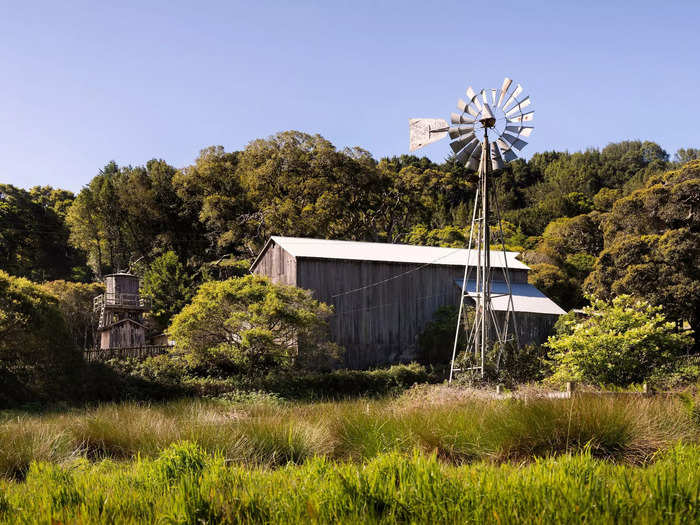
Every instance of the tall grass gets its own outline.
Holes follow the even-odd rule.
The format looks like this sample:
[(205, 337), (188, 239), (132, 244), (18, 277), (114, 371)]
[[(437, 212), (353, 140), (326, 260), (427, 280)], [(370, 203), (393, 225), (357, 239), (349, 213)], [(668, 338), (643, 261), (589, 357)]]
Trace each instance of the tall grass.
[(415, 450), (436, 454), (440, 460), (457, 465), (484, 459), (497, 462), (523, 460), (585, 450), (594, 457), (641, 463), (678, 442), (695, 443), (699, 437), (697, 421), (682, 400), (667, 398), (621, 397), (579, 397), (569, 400), (531, 399), (505, 401), (486, 399), (468, 391), (455, 396), (455, 391), (435, 388), (412, 392), (395, 399), (313, 403), (283, 403), (276, 400), (234, 403), (197, 400), (148, 405), (131, 403), (103, 405), (92, 409), (45, 415), (15, 415), (0, 422), (0, 477), (23, 478), (33, 461), (67, 465), (77, 458), (118, 460), (153, 457), (174, 442), (191, 441), (211, 455), (218, 452), (228, 463), (277, 467), (292, 463), (301, 464), (315, 457), (346, 461), (365, 461), (389, 452), (408, 454)]
[(662, 454), (657, 462), (643, 467), (597, 460), (588, 452), (538, 460), (524, 465), (481, 463), (456, 466), (439, 461), (435, 455), (391, 453), (378, 455), (366, 463), (344, 463), (317, 456), (301, 465), (290, 464), (274, 470), (259, 467), (227, 466), (222, 455), (211, 456), (194, 444), (186, 442), (168, 447), (157, 458), (123, 462), (103, 461), (91, 464), (83, 459), (63, 467), (48, 463), (32, 463), (24, 482), (0, 481), (0, 521), (23, 523), (447, 523), (688, 523), (700, 521), (700, 446), (680, 445)]

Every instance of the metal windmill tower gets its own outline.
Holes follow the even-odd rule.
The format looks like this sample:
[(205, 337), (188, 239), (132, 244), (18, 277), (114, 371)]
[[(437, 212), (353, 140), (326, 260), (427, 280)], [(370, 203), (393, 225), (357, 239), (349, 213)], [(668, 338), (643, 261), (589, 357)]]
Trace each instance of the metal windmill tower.
[[(532, 103), (529, 96), (519, 99), (522, 89), (519, 84), (511, 92), (512, 80), (506, 77), (500, 89), (483, 89), (477, 94), (470, 86), (466, 93), (469, 101), (459, 100), (457, 106), (461, 113), (451, 113), (451, 126), (443, 119), (409, 119), (410, 152), (448, 136), (453, 140), (450, 144), (457, 161), (474, 170), (478, 170), (479, 182), (475, 197), (466, 262), (449, 379), (451, 383), (454, 373), (461, 370), (455, 367), (459, 334), (463, 324), (467, 334), (466, 351), (473, 350), (475, 362), (480, 364), (469, 369), (480, 371), (483, 378), (486, 354), (497, 343), (501, 349), (509, 342), (518, 343), (516, 320), (498, 201), (491, 191), (490, 179), (492, 172), (504, 168), (505, 164), (517, 158), (514, 149), (519, 151), (528, 144), (520, 137), (529, 137), (534, 127), (523, 123), (533, 121), (534, 111), (523, 111)], [(495, 290), (493, 286), (494, 277), (491, 265), (491, 224), (494, 220), (491, 203), (495, 204), (495, 225), (499, 231), (504, 262), (503, 275), (505, 290)], [(467, 326), (464, 304), (467, 297), (474, 306), (474, 318), (471, 326)], [(506, 305), (499, 316), (494, 309), (494, 299)], [(472, 267), (477, 271), (474, 280), (470, 280)], [(472, 251), (475, 251), (476, 264), (471, 265)]]

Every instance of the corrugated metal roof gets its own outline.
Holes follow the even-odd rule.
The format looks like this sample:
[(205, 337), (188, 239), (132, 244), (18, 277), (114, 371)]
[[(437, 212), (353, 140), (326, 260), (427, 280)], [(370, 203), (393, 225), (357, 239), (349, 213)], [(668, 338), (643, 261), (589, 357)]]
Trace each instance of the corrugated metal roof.
[[(513, 299), (514, 311), (521, 312), (562, 315), (567, 313), (553, 301), (532, 285), (523, 283), (512, 283), (511, 288)], [(499, 311), (506, 311), (508, 304), (508, 296), (502, 294), (508, 294), (507, 284), (502, 281), (492, 281), (491, 286), (491, 292), (497, 296), (492, 298), (492, 305), (494, 310)], [(467, 291), (471, 297), (476, 296), (476, 280), (467, 280)], [(461, 290), (463, 279), (458, 279), (454, 281)]]
[[(462, 266), (466, 265), (468, 258), (471, 266), (477, 263), (477, 250), (461, 249), (395, 244), (331, 240), (274, 236), (270, 238), (294, 257), (352, 260), (362, 260), (367, 261)], [(527, 265), (516, 259), (519, 252), (506, 252), (506, 257), (508, 268), (513, 269), (530, 269)], [(491, 250), (491, 263), (493, 267), (505, 267), (503, 251)]]

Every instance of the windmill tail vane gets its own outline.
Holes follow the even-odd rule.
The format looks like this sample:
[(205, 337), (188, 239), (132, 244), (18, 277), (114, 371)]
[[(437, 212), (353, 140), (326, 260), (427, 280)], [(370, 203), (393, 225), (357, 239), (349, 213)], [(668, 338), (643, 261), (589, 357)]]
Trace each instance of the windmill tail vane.
[[(496, 370), (500, 365), (504, 345), (512, 344), (519, 347), (519, 339), (498, 200), (490, 189), (490, 176), (494, 170), (502, 170), (508, 162), (519, 158), (515, 151), (519, 152), (528, 144), (523, 138), (529, 138), (534, 128), (530, 124), (534, 117), (529, 96), (521, 97), (523, 89), (519, 83), (514, 87), (511, 78), (505, 78), (499, 89), (483, 89), (477, 94), (470, 85), (466, 92), (467, 100), (459, 99), (457, 103), (459, 113), (451, 112), (449, 124), (446, 120), (433, 118), (409, 119), (409, 150), (414, 151), (449, 136), (451, 140), (450, 145), (456, 161), (479, 173), (479, 182), (475, 197), (464, 275), (461, 284), (462, 290), (449, 381), (456, 372), (475, 371), (485, 376), (485, 362), (491, 350), (498, 346), (497, 355), (493, 359)], [(491, 266), (491, 234), (492, 204), (495, 204), (496, 222), (500, 235), (500, 245), (505, 263), (500, 279)], [(458, 341), (463, 329), (467, 336), (464, 364), (458, 366)], [(494, 309), (493, 297), (499, 297), (501, 306), (506, 297), (505, 308)], [(474, 308), (473, 322), (467, 323), (466, 308)], [(505, 289), (506, 293), (494, 293), (495, 288)], [(468, 360), (473, 350), (473, 360)], [(472, 251), (476, 252), (472, 261)], [(499, 284), (494, 288), (494, 280)]]

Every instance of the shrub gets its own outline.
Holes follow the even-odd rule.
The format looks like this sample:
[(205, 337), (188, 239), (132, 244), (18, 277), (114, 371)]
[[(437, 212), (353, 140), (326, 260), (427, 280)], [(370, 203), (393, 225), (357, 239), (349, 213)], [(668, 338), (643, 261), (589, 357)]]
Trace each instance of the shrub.
[(162, 451), (155, 462), (155, 468), (160, 478), (170, 483), (179, 479), (184, 476), (198, 476), (204, 468), (207, 458), (207, 454), (196, 444), (189, 441), (184, 441), (172, 444)]
[(260, 375), (270, 370), (296, 367), (304, 369), (327, 369), (332, 367), (340, 358), (340, 348), (329, 341), (326, 321), (332, 311), (330, 307), (312, 298), (309, 291), (290, 286), (273, 284), (266, 278), (254, 274), (219, 282), (209, 282), (202, 285), (190, 304), (174, 317), (168, 332), (185, 352), (192, 363), (212, 364), (224, 372), (241, 372)]
[(94, 297), (104, 292), (104, 285), (100, 283), (87, 284), (60, 280), (45, 283), (41, 285), (43, 289), (58, 299), (58, 304), (65, 320), (75, 346), (82, 348), (93, 348), (97, 342), (97, 326), (96, 317), (93, 311), (93, 301)]
[[(16, 400), (19, 390), (30, 398), (51, 397), (65, 398), (66, 394), (64, 390), (72, 370), (81, 363), (81, 355), (71, 340), (71, 336), (60, 310), (57, 299), (26, 279), (13, 277), (0, 270), (0, 376), (4, 376), (0, 382), (0, 405)], [(13, 385), (19, 384), (20, 388), (16, 390)]]
[(591, 306), (584, 308), (584, 318), (578, 321), (572, 320), (565, 321), (566, 328), (550, 338), (545, 345), (551, 350), (554, 369), (554, 380), (574, 380), (623, 386), (646, 380), (656, 368), (668, 362), (671, 357), (679, 354), (690, 346), (692, 339), (689, 334), (676, 332), (675, 323), (667, 321), (660, 307), (654, 307), (646, 301), (636, 300), (627, 295), (621, 295), (609, 303), (591, 298)]
[[(419, 353), (419, 360), (425, 364), (443, 364), (451, 361), (454, 344), (455, 333), (458, 313), (458, 309), (454, 306), (443, 306), (434, 312), (432, 320), (425, 327), (418, 339)], [(458, 348), (463, 349), (466, 343), (465, 330), (460, 330), (460, 337), (458, 343)], [(468, 309), (466, 313), (473, 312), (473, 309)], [(467, 321), (467, 327), (471, 323)]]

